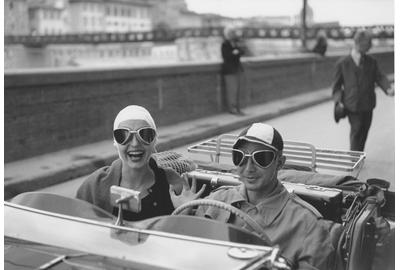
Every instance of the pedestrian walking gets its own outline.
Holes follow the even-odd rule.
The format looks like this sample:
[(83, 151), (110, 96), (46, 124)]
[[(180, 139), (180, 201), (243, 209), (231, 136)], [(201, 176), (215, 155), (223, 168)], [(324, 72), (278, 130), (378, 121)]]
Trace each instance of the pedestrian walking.
[(354, 39), (354, 45), (349, 55), (342, 58), (336, 63), (333, 87), (333, 99), (338, 107), (344, 109), (348, 118), (351, 127), (350, 134), (350, 149), (354, 151), (363, 151), (370, 126), (372, 121), (373, 111), (376, 105), (375, 83), (389, 96), (394, 96), (394, 90), (386, 76), (381, 71), (376, 60), (371, 56), (366, 54), (372, 46), (372, 36), (367, 30), (361, 30), (356, 32)]
[(223, 61), (222, 68), (222, 72), (225, 89), (225, 101), (228, 111), (233, 114), (244, 114), (241, 110), (241, 103), (240, 101), (241, 97), (242, 85), (244, 81), (244, 77), (242, 64), (240, 59), (244, 52), (239, 43), (239, 36), (235, 33), (235, 28), (231, 27), (224, 28), (224, 40), (221, 46), (221, 52)]

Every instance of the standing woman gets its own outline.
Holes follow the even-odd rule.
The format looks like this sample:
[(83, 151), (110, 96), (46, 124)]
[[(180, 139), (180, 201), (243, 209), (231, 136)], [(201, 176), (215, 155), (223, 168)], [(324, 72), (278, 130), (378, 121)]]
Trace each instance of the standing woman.
[(133, 221), (140, 220), (157, 216), (171, 214), (174, 209), (169, 193), (169, 184), (164, 170), (149, 162), (151, 155), (156, 152), (155, 147), (157, 137), (156, 126), (152, 117), (146, 109), (140, 106), (134, 105), (126, 107), (118, 113), (114, 121), (113, 132), (114, 144), (118, 152), (119, 158), (110, 165), (99, 169), (90, 175), (84, 182), (78, 190), (76, 197), (89, 202), (111, 213), (116, 216), (118, 215), (118, 208), (110, 197), (110, 187), (114, 185), (135, 190), (140, 192), (141, 205), (141, 209), (138, 213), (129, 209), (123, 209), (123, 215), (125, 220)]
[(235, 29), (231, 27), (224, 28), (224, 36), (225, 38), (221, 46), (221, 52), (223, 61), (222, 68), (222, 73), (224, 81), (225, 87), (225, 101), (229, 112), (233, 114), (243, 114), (241, 110), (240, 101), (240, 97), (241, 85), (243, 82), (243, 68), (241, 64), (240, 58), (244, 52), (240, 47), (238, 43), (238, 38), (235, 32)]

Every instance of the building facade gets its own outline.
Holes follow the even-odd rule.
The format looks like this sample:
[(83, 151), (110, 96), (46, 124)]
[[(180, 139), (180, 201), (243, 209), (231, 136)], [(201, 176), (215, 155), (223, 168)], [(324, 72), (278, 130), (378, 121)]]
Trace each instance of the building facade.
[(29, 10), (30, 34), (35, 35), (60, 35), (64, 34), (69, 33), (69, 23), (68, 12), (63, 8), (58, 8), (51, 6), (36, 6), (34, 7), (30, 7)]
[[(181, 21), (181, 14), (186, 12), (188, 12), (187, 6), (185, 0), (148, 0), (153, 4), (152, 13), (153, 21), (155, 29), (170, 29), (181, 28), (183, 23)], [(191, 26), (186, 26), (189, 27)]]
[(29, 26), (28, 9), (28, 5), (27, 0), (5, 0), (4, 5), (4, 35), (25, 35), (29, 34)]
[(75, 33), (118, 32), (142, 32), (151, 31), (153, 26), (151, 15), (151, 9), (152, 5), (146, 1), (136, 0), (107, 0), (69, 0), (69, 6), (71, 22), (71, 33)]

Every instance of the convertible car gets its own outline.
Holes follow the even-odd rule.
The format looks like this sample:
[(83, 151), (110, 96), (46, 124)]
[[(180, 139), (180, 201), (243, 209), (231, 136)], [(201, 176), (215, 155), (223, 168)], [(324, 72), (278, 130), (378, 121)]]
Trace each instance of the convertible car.
[[(169, 216), (163, 216), (136, 222), (124, 221), (122, 214), (116, 217), (86, 202), (53, 194), (38, 192), (21, 193), (8, 202), (4, 202), (5, 269), (291, 269), (280, 255), (279, 246), (271, 246), (267, 237), (253, 220), (238, 209), (220, 202), (203, 199), (196, 200), (178, 208)], [(331, 234), (336, 243), (337, 264), (334, 269), (394, 269), (394, 193), (388, 191), (389, 185), (387, 181), (380, 179), (357, 180), (366, 153), (359, 152), (318, 149), (309, 144), (294, 142), (285, 142), (284, 151), (288, 162), (278, 176), (286, 188), (311, 204), (327, 219), (334, 221)], [(186, 171), (189, 176), (207, 185), (206, 194), (223, 185), (239, 185), (239, 180), (229, 159), (234, 136), (224, 135), (192, 146), (187, 150), (194, 155), (210, 155), (210, 161), (190, 161), (173, 152), (156, 153), (152, 160), (165, 169), (179, 174)], [(221, 208), (243, 219), (252, 230), (199, 217), (179, 214), (187, 208), (200, 205), (210, 205)], [(110, 191), (119, 205), (127, 201), (138, 201), (137, 192), (114, 186)]]

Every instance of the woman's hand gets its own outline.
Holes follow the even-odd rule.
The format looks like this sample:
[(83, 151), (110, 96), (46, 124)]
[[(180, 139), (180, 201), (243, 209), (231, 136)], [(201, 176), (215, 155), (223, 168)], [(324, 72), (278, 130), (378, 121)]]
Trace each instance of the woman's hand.
[(186, 173), (183, 174), (182, 175), (183, 180), (182, 182), (183, 188), (181, 193), (180, 194), (176, 194), (172, 185), (170, 185), (170, 191), (169, 189), (171, 199), (174, 206), (176, 208), (184, 204), (184, 203), (198, 199), (201, 196), (205, 189), (206, 185), (204, 183), (201, 189), (197, 192), (196, 191), (197, 185), (197, 181), (195, 177), (192, 178), (192, 184), (190, 187), (188, 177)]

